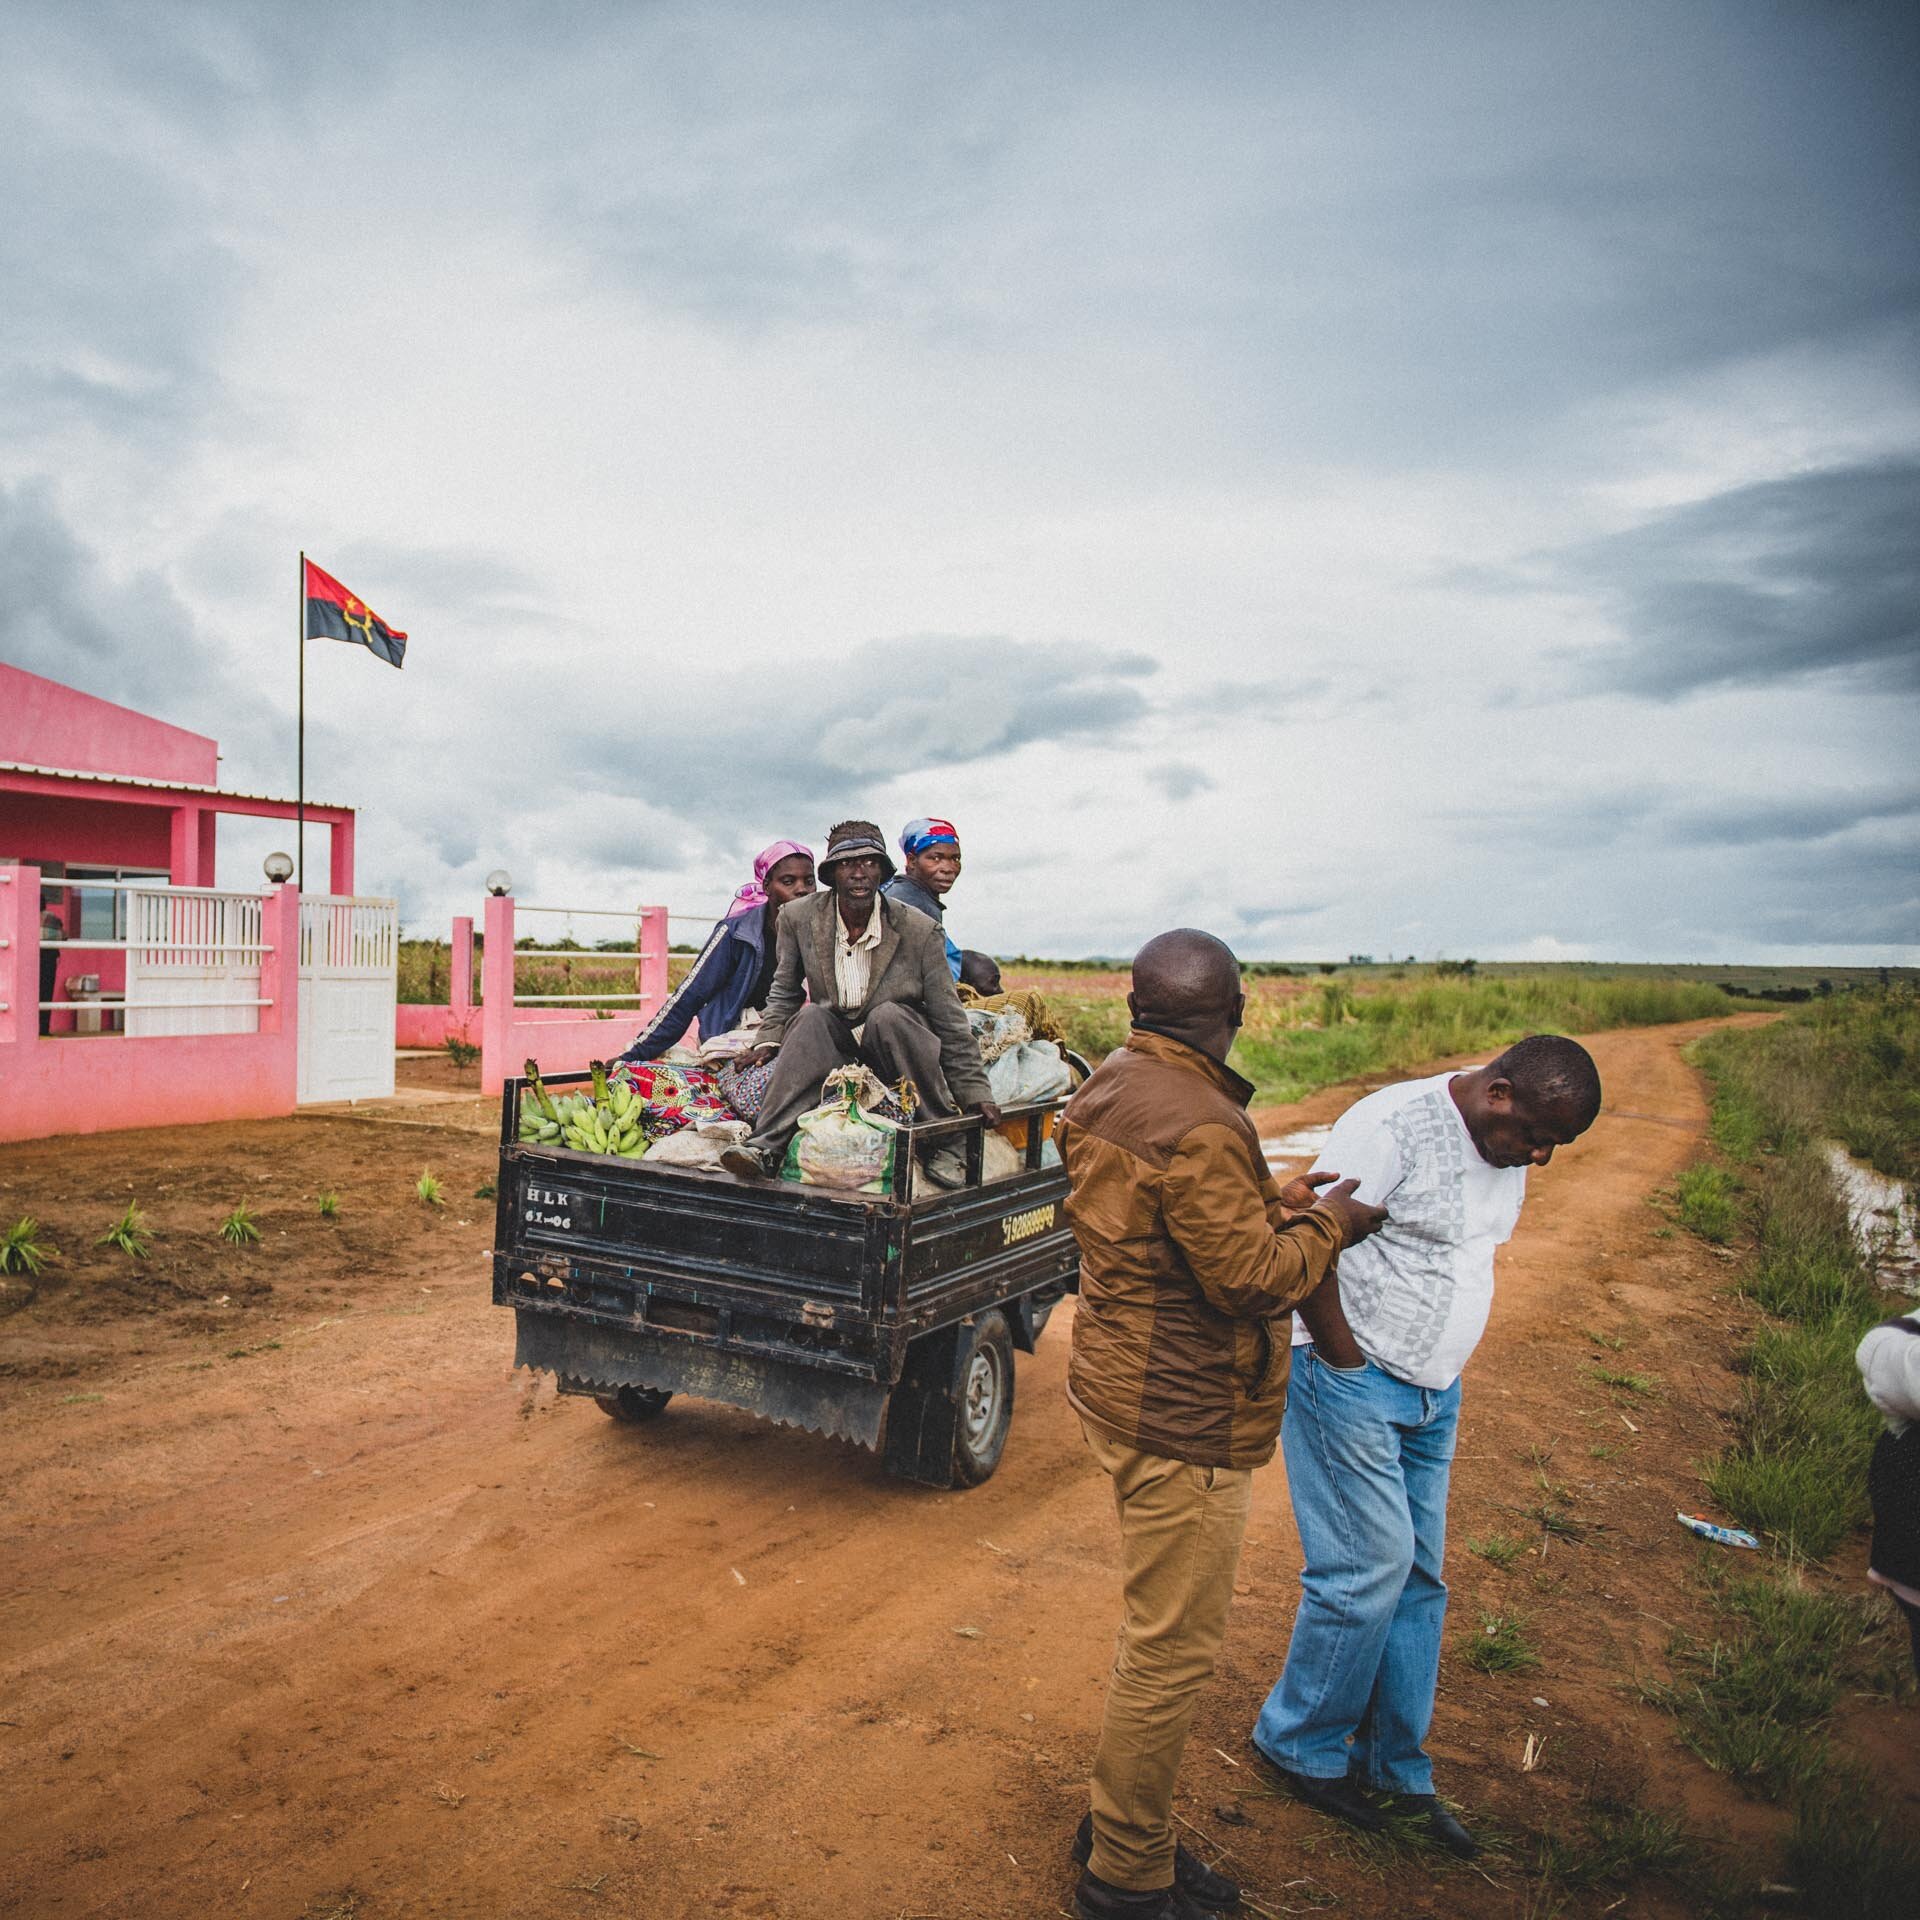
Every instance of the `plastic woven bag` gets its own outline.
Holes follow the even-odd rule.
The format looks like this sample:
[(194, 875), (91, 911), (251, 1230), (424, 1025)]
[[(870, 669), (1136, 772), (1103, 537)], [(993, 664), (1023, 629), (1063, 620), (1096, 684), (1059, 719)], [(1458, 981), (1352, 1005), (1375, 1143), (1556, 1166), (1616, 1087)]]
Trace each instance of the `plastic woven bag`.
[(1012, 1107), (1065, 1096), (1071, 1090), (1072, 1074), (1057, 1045), (1049, 1041), (1022, 1040), (998, 1055), (987, 1068), (995, 1104)]
[(839, 1068), (827, 1076), (822, 1104), (800, 1116), (782, 1168), (782, 1178), (846, 1191), (891, 1192), (893, 1153), (897, 1129), (895, 1122), (865, 1110), (861, 1100), (880, 1085), (865, 1067)]

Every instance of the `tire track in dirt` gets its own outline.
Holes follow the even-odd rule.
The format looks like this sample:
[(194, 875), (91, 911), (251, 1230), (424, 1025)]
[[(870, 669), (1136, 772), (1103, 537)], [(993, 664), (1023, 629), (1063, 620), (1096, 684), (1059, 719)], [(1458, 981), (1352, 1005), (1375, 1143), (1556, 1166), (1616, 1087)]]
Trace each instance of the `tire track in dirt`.
[[(1117, 1606), (1109, 1498), (1063, 1401), (1067, 1312), (1019, 1367), (1017, 1420), (1001, 1472), (983, 1489), (941, 1496), (890, 1481), (857, 1449), (697, 1403), (630, 1430), (507, 1371), (511, 1334), (463, 1244), (391, 1282), (397, 1298), (433, 1282), (424, 1313), (354, 1312), (229, 1374), (142, 1375), (138, 1409), (78, 1440), (44, 1409), (9, 1416), (9, 1535), (18, 1544), (0, 1614), (1, 1781), (10, 1838), (0, 1911), (40, 1915), (305, 1914), (356, 1901), (360, 1919), (457, 1914), (1018, 1915), (1056, 1911), (1070, 1885), (1063, 1844), (1080, 1810)], [(1537, 1179), (1469, 1383), (1449, 1574), (1471, 1584), (1456, 1542), (1514, 1493), (1517, 1436), (1556, 1433), (1578, 1411), (1613, 1420), (1562, 1349), (1599, 1313), (1646, 1331), (1699, 1312), (1692, 1253), (1658, 1243), (1646, 1196), (1689, 1158), (1705, 1118), (1698, 1082), (1678, 1056), (1691, 1028), (1604, 1035), (1592, 1042), (1613, 1097), (1593, 1135)], [(1244, 1731), (1284, 1649), (1297, 1553), (1279, 1465), (1259, 1477), (1242, 1598), (1185, 1773), (1195, 1822), (1251, 1778), (1210, 1752), (1245, 1758)], [(1359, 1913), (1403, 1911), (1404, 1895), (1329, 1857), (1312, 1815), (1254, 1798), (1234, 1863), (1258, 1885), (1313, 1871)], [(1512, 1686), (1472, 1682), (1450, 1662), (1435, 1746), (1463, 1798), (1511, 1796), (1496, 1753), (1523, 1707)], [(1623, 1716), (1605, 1660), (1551, 1684), (1598, 1726)], [(1430, 1912), (1485, 1912), (1486, 1885), (1430, 1870), (1419, 1897)], [(1355, 1096), (1345, 1088), (1262, 1118), (1293, 1125), (1329, 1116)], [(1552, 1813), (1555, 1781), (1529, 1775), (1527, 1789)], [(1682, 1455), (1712, 1416), (1675, 1424)]]

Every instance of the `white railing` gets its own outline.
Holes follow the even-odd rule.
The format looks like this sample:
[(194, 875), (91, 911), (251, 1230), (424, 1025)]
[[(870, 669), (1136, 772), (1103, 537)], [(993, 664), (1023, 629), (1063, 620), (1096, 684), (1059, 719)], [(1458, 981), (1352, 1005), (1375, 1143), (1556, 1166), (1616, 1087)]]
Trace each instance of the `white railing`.
[[(514, 950), (515, 967), (523, 960), (547, 959), (583, 963), (638, 961), (644, 957), (641, 949), (615, 949), (576, 947), (541, 949), (516, 946)], [(515, 1006), (551, 1006), (638, 1005), (646, 998), (642, 993), (608, 993), (528, 994), (519, 992), (516, 984), (513, 1002)], [(560, 916), (569, 920), (575, 917), (618, 918), (638, 927), (640, 911), (575, 908), (524, 903), (514, 901), (515, 914), (539, 913)]]
[(397, 965), (397, 923), (392, 900), (342, 896), (311, 896), (301, 901), (299, 964), (303, 970), (315, 968), (389, 972)]
[(263, 896), (203, 888), (156, 887), (150, 884), (121, 888), (128, 894), (125, 996), (115, 1010), (124, 1012), (123, 1030), (128, 1037), (258, 1031), (260, 1007), (273, 1003), (259, 992), (263, 944)]

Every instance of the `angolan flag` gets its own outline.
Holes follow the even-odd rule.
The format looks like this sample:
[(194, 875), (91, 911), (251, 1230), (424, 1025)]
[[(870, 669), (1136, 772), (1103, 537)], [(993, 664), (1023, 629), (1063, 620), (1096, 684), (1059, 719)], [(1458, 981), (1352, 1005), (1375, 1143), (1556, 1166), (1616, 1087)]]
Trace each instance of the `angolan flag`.
[(408, 635), (391, 628), (362, 601), (348, 591), (337, 580), (309, 560), (304, 562), (305, 636), (360, 643), (396, 669), (402, 666)]

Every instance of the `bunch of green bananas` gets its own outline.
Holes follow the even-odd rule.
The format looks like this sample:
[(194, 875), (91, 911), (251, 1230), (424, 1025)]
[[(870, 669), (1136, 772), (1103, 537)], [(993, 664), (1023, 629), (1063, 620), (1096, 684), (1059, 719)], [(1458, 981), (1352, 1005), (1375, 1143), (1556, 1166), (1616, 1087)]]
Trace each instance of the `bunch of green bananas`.
[(534, 1060), (524, 1063), (528, 1085), (519, 1120), (519, 1139), (530, 1144), (563, 1145), (573, 1150), (639, 1158), (649, 1145), (642, 1128), (643, 1104), (625, 1077), (611, 1078), (604, 1062), (590, 1063), (592, 1090), (552, 1096), (544, 1084)]

